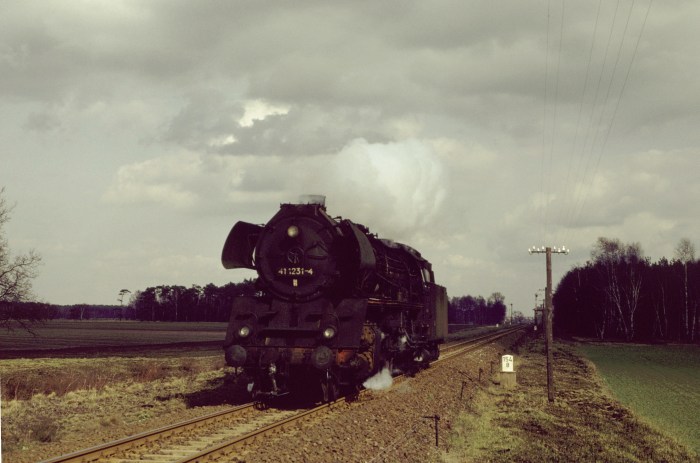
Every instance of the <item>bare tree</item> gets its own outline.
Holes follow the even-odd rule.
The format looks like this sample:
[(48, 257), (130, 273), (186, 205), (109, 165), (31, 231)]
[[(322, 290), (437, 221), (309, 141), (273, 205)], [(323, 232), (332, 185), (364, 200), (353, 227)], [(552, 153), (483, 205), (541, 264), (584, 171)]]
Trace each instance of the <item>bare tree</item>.
[[(688, 263), (695, 261), (695, 248), (691, 241), (687, 238), (682, 238), (679, 242), (675, 249), (675, 256), (677, 260), (683, 264), (684, 274), (684, 323), (686, 339), (694, 339), (695, 315), (695, 309), (692, 317), (692, 323), (689, 323), (690, 319), (688, 299)], [(690, 329), (691, 325), (694, 329)]]
[(601, 269), (606, 286), (604, 291), (610, 310), (604, 307), (604, 316), (602, 334), (609, 318), (616, 323), (618, 329), (624, 336), (626, 340), (630, 340), (634, 337), (635, 329), (635, 314), (638, 308), (642, 282), (641, 266), (644, 261), (643, 252), (640, 243), (623, 244), (620, 240), (599, 237), (591, 253), (592, 259)]
[(12, 257), (7, 240), (4, 233), (3, 227), (9, 220), (12, 207), (7, 204), (4, 196), (5, 190), (3, 186), (0, 190), (0, 327), (10, 328), (13, 321), (18, 322), (23, 328), (29, 328), (30, 323), (38, 320), (41, 316), (33, 312), (25, 313), (17, 307), (16, 303), (28, 301), (32, 296), (32, 280), (37, 276), (37, 268), (41, 260), (39, 255), (31, 249), (27, 254)]
[(118, 292), (119, 297), (117, 300), (120, 302), (120, 306), (118, 316), (119, 320), (121, 320), (124, 318), (123, 307), (123, 299), (126, 294), (130, 294), (131, 292), (130, 290), (126, 289), (121, 289), (119, 293)]

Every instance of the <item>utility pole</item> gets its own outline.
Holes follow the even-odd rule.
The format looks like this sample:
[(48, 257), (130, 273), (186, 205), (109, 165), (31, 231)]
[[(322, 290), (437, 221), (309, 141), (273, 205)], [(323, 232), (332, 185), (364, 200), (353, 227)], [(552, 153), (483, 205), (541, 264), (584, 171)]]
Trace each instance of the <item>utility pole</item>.
[(546, 278), (547, 284), (545, 290), (545, 305), (543, 314), (545, 329), (545, 349), (547, 361), (547, 378), (548, 398), (549, 402), (554, 402), (554, 394), (552, 348), (553, 339), (552, 330), (552, 287), (551, 264), (551, 253), (557, 253), (568, 254), (569, 250), (565, 247), (557, 248), (548, 247), (544, 248), (540, 248), (533, 247), (528, 250), (529, 254), (538, 253), (546, 253)]
[[(543, 308), (539, 305), (538, 300), (539, 293), (545, 291), (545, 288), (541, 288), (543, 289), (538, 289), (534, 295), (535, 299), (535, 306), (534, 310), (535, 324), (536, 326), (540, 326), (540, 328), (544, 328), (544, 324), (542, 312), (543, 312)], [(537, 315), (539, 311), (540, 316), (539, 325), (538, 322)]]
[(511, 327), (513, 323), (513, 305), (514, 304), (510, 303), (510, 323)]

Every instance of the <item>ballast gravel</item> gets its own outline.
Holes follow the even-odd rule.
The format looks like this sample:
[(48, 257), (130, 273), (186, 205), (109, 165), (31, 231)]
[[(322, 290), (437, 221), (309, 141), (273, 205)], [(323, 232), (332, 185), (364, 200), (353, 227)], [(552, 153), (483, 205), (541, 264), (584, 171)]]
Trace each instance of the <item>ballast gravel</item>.
[[(356, 402), (343, 404), (326, 414), (267, 440), (263, 443), (250, 446), (228, 461), (249, 463), (270, 462), (366, 462), (370, 463), (391, 462), (422, 462), (441, 461), (441, 455), (449, 450), (449, 436), (452, 424), (461, 410), (468, 409), (475, 389), (486, 385), (492, 378), (491, 372), (500, 369), (500, 358), (520, 334), (515, 334), (473, 353), (464, 354), (432, 366), (413, 377), (397, 381), (390, 389), (365, 392)], [(436, 420), (437, 424), (437, 447), (436, 442)]]

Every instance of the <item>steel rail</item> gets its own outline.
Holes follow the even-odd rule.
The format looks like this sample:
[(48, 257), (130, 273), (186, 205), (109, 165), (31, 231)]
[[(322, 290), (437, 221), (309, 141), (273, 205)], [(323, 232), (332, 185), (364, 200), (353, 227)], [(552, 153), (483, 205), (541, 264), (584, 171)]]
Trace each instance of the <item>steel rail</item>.
[(442, 350), (444, 354), (445, 353), (450, 352), (463, 346), (472, 345), (480, 342), (484, 340), (494, 340), (520, 330), (526, 328), (527, 325), (518, 325), (518, 326), (500, 330), (495, 332), (488, 333), (472, 338), (448, 344), (445, 345)]
[(307, 420), (323, 412), (328, 411), (346, 399), (342, 397), (334, 401), (323, 404), (290, 417), (275, 423), (270, 424), (263, 427), (208, 448), (190, 456), (188, 456), (176, 461), (175, 463), (200, 463), (210, 461), (229, 454), (235, 450), (252, 443), (276, 432), (282, 431), (305, 420)]
[(39, 462), (41, 463), (70, 463), (77, 462), (84, 463), (106, 458), (118, 452), (131, 449), (147, 443), (156, 441), (163, 437), (172, 436), (208, 424), (225, 420), (244, 411), (254, 408), (255, 402), (245, 404), (181, 422), (116, 440)]
[(442, 354), (439, 359), (433, 363), (436, 363), (476, 349), (508, 335), (526, 329), (526, 326), (522, 325), (517, 327), (504, 330), (496, 333), (492, 333), (457, 344), (453, 345), (449, 351)]

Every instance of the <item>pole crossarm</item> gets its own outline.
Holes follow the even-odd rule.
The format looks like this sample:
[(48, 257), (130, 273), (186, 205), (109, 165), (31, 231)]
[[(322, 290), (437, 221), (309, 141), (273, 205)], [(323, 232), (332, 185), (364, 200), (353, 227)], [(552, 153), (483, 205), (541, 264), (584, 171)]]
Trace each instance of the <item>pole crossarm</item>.
[(566, 246), (556, 247), (539, 247), (533, 246), (528, 249), (529, 254), (542, 253), (547, 253), (548, 248), (551, 253), (569, 254), (570, 250)]

